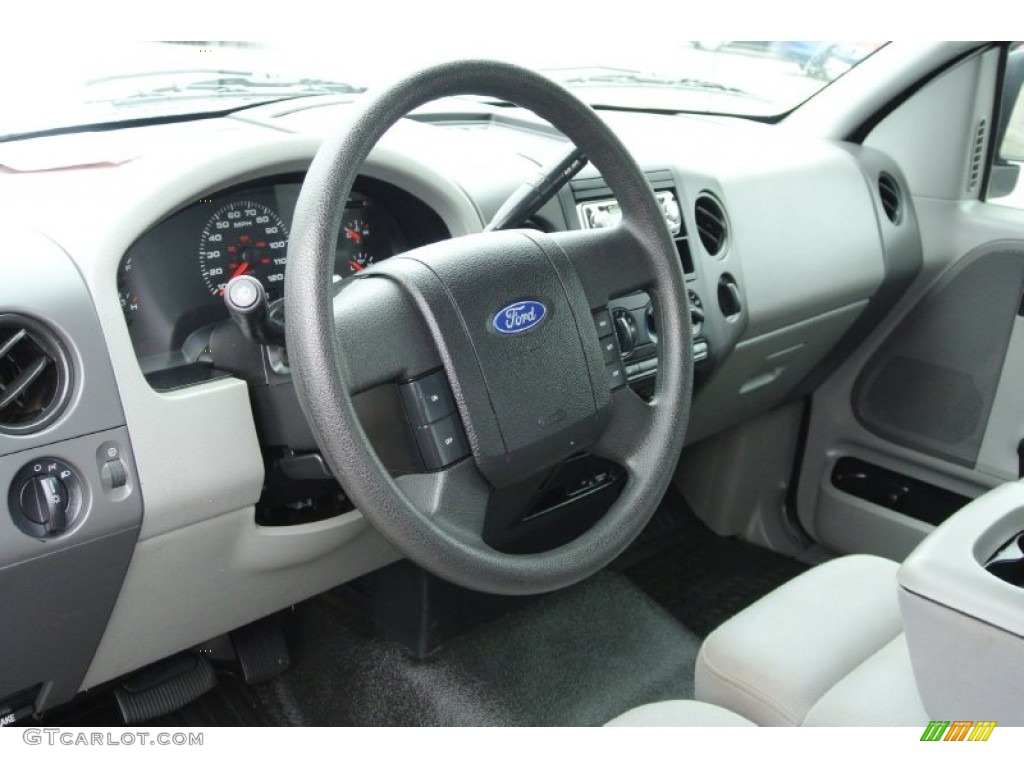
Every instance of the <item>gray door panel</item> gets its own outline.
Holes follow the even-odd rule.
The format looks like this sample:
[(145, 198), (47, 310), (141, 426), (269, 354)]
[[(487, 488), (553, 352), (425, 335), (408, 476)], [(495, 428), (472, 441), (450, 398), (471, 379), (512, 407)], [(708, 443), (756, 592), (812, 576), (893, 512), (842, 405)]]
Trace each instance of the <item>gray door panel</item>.
[(1024, 212), (993, 205), (923, 198), (915, 201), (924, 241), (926, 269), (896, 310), (812, 397), (810, 421), (797, 496), (797, 512), (804, 527), (824, 545), (841, 552), (871, 552), (901, 560), (933, 527), (908, 515), (899, 485), (874, 496), (838, 487), (833, 478), (837, 462), (847, 456), (909, 480), (907, 487), (924, 485), (970, 499), (1006, 480), (1018, 479), (1019, 467), (1018, 445), (1024, 437), (1024, 320), (1021, 316), (1021, 297), (1024, 290)]

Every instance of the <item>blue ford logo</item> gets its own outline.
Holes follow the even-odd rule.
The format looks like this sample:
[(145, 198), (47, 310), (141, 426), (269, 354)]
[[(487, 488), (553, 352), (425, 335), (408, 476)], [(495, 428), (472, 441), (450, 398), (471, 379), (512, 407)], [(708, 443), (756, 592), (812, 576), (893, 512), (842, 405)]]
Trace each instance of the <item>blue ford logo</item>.
[(508, 334), (514, 334), (526, 331), (540, 324), (546, 315), (546, 308), (542, 303), (535, 301), (522, 301), (503, 307), (494, 317), (492, 323), (494, 328), (501, 333)]

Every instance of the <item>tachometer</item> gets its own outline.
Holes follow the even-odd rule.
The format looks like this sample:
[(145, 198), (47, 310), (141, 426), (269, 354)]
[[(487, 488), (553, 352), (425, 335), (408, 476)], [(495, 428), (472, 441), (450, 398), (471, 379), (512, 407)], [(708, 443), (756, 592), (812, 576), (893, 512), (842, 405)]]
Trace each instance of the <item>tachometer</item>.
[(279, 215), (266, 205), (248, 200), (230, 202), (216, 210), (203, 228), (199, 248), (201, 274), (209, 290), (216, 296), (221, 296), (228, 281), (233, 277), (245, 274), (256, 277), (263, 285), (270, 299), (280, 298), (283, 294), (283, 285), (286, 261), (287, 229)]

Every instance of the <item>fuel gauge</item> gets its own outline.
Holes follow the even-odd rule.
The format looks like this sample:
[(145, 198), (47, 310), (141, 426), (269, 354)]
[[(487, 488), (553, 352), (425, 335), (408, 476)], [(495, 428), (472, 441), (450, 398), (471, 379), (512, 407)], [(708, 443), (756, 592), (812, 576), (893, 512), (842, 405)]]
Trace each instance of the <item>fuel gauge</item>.
[(335, 270), (344, 278), (360, 272), (374, 263), (374, 255), (376, 251), (377, 243), (373, 236), (375, 228), (367, 216), (363, 215), (348, 219), (342, 225), (338, 240), (338, 250), (335, 259)]
[(367, 219), (363, 217), (358, 217), (346, 221), (343, 225), (339, 242), (338, 267), (343, 269), (347, 267), (349, 274), (357, 274), (373, 263), (374, 259), (370, 249), (373, 244), (371, 239), (372, 231)]

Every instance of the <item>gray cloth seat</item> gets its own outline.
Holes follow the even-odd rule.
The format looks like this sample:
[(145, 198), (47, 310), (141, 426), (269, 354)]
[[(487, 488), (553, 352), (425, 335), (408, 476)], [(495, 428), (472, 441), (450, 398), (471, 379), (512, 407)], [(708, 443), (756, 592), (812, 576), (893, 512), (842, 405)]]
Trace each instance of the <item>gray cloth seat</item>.
[(643, 705), (630, 710), (607, 723), (605, 727), (674, 727), (685, 726), (708, 727), (752, 727), (756, 724), (733, 712), (715, 705), (697, 701), (685, 700), (673, 700)]
[[(897, 600), (896, 563), (871, 555), (845, 556), (819, 566), (786, 583), (721, 625), (705, 639), (698, 656), (695, 673), (695, 699), (721, 708), (758, 725), (877, 726), (919, 726), (930, 721), (917, 690)], [(679, 707), (680, 702), (665, 702), (634, 710), (613, 722), (629, 717), (627, 724), (702, 725), (701, 718), (712, 714), (690, 707)]]
[(719, 627), (707, 637), (699, 652), (695, 673), (695, 698), (727, 708), (761, 725), (916, 725), (929, 721), (918, 694), (903, 631), (897, 596), (896, 563), (873, 555), (851, 555), (825, 563), (784, 584)]

